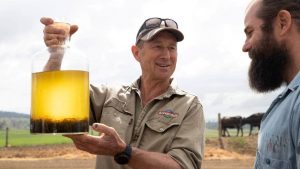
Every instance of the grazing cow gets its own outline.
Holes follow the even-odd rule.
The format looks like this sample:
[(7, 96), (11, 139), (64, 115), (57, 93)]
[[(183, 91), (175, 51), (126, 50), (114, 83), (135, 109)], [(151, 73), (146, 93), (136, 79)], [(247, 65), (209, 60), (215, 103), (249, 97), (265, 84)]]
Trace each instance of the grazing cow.
[(250, 128), (249, 137), (252, 133), (253, 127), (258, 127), (258, 131), (260, 128), (260, 126), (262, 118), (264, 114), (265, 113), (256, 113), (254, 114), (253, 114), (247, 117), (248, 118), (243, 118), (243, 125), (248, 124), (250, 125)]
[(242, 117), (240, 116), (236, 116), (232, 117), (224, 117), (221, 119), (221, 123), (222, 135), (224, 137), (226, 137), (226, 131), (228, 135), (229, 138), (230, 136), (230, 135), (227, 129), (230, 128), (236, 128), (237, 130), (237, 137), (239, 134), (240, 129), (241, 131), (241, 136), (243, 136), (242, 121)]

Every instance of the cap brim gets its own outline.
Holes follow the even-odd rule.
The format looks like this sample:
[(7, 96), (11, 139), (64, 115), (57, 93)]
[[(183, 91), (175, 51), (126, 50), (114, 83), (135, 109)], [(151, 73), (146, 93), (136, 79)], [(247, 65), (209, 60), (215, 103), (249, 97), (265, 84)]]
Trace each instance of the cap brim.
[(159, 33), (163, 31), (168, 31), (170, 32), (176, 37), (177, 41), (178, 42), (183, 40), (184, 38), (184, 36), (182, 32), (177, 29), (169, 27), (164, 27), (162, 28), (157, 28), (150, 31), (145, 35), (139, 39), (137, 40), (141, 40), (140, 39), (144, 41), (147, 41), (152, 40), (153, 37)]

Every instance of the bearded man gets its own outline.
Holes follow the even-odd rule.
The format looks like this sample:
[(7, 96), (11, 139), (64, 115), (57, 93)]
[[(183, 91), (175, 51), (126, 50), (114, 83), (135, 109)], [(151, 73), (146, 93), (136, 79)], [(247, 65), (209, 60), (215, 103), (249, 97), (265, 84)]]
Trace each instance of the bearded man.
[(273, 102), (262, 119), (260, 132), (258, 138), (258, 145), (254, 169), (264, 169), (268, 168), (277, 169), (300, 169), (300, 74), (299, 72), (300, 68), (300, 0), (253, 0), (247, 9), (244, 22), (245, 26), (246, 41), (243, 47), (243, 51), (248, 53), (252, 61), (249, 70), (249, 80), (251, 88), (259, 92), (268, 92), (277, 89), (283, 85), (287, 85), (285, 89)]

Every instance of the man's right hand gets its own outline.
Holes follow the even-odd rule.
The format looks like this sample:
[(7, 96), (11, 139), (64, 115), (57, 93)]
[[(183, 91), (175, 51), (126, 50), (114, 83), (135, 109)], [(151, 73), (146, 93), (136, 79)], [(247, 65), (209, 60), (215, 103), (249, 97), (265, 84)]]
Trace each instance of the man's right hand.
[(55, 21), (51, 18), (42, 17), (40, 20), (41, 23), (45, 25), (44, 31), (44, 41), (47, 47), (56, 46), (54, 45), (59, 45), (60, 42), (65, 40), (69, 36), (70, 37), (78, 30), (78, 26), (76, 25), (70, 25), (70, 31), (69, 35), (67, 35), (65, 31), (56, 27), (51, 26), (54, 22)]

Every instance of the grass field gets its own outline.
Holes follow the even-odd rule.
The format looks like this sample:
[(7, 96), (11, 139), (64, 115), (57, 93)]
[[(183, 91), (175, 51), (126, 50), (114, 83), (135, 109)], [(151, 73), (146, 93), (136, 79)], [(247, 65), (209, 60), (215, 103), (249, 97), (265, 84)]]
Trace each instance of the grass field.
[[(8, 145), (11, 146), (31, 146), (35, 145), (56, 144), (64, 144), (73, 142), (70, 139), (58, 134), (57, 135), (49, 134), (42, 134), (44, 135), (38, 134), (30, 134), (29, 130), (9, 130), (8, 141)], [(205, 134), (206, 138), (217, 138), (218, 136), (218, 131), (214, 129), (206, 129)], [(0, 147), (4, 147), (5, 145), (5, 130), (0, 130)], [(229, 131), (232, 136), (236, 135), (236, 130), (229, 130)], [(248, 135), (249, 131), (250, 130), (244, 130), (244, 136)], [(256, 132), (258, 131), (253, 131)]]
[[(206, 132), (205, 134), (207, 138), (213, 138), (218, 137), (218, 130), (214, 129), (206, 129), (205, 132)], [(229, 132), (231, 136), (236, 136), (237, 132), (237, 130), (235, 129), (228, 129)], [(243, 134), (244, 136), (248, 136), (249, 134), (249, 130), (248, 128), (244, 128), (243, 130)], [(254, 134), (258, 132), (257, 128), (254, 128), (252, 132)]]
[(218, 130), (214, 129), (206, 129), (205, 132), (205, 137), (208, 138), (217, 138), (218, 136)]
[[(30, 146), (35, 145), (54, 144), (58, 144), (71, 143), (71, 140), (67, 138), (60, 135), (54, 135), (50, 134), (42, 135), (34, 135), (30, 134), (29, 130), (9, 130), (8, 141), (8, 145), (11, 146)], [(0, 147), (4, 147), (5, 145), (5, 140), (6, 136), (5, 135), (5, 131), (1, 130), (0, 133)]]

